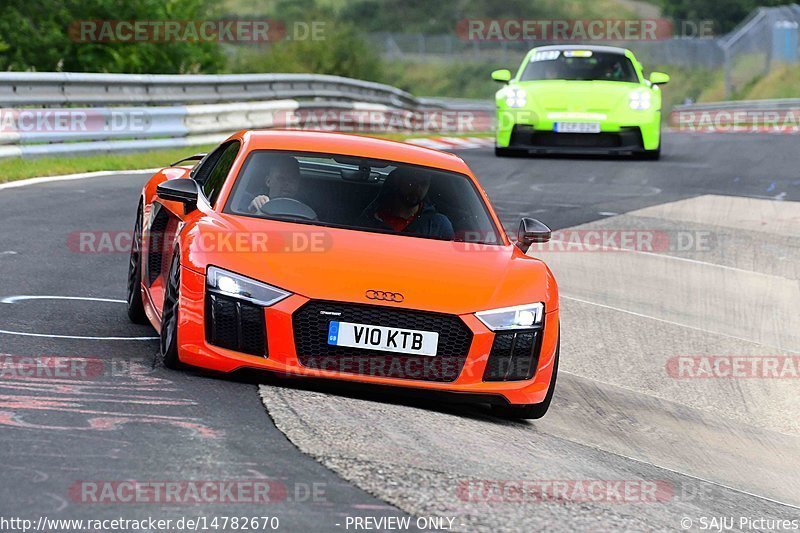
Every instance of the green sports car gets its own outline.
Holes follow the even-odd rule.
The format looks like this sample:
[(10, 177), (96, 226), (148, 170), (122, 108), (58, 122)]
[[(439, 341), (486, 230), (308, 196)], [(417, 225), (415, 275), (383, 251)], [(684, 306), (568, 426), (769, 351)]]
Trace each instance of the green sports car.
[(518, 154), (571, 153), (631, 154), (649, 159), (659, 159), (661, 144), (661, 92), (658, 86), (669, 81), (668, 74), (653, 72), (646, 80), (640, 64), (629, 50), (614, 46), (545, 46), (532, 49), (525, 58), (515, 76), (506, 68), (492, 72), (492, 79), (507, 85), (496, 93), (497, 117), (496, 154), (501, 156)]

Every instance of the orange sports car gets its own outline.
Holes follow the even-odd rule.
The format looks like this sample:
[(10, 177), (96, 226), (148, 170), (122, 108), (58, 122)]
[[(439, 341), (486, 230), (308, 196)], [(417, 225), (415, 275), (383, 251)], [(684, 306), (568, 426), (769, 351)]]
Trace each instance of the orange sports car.
[(166, 367), (192, 366), (224, 372), (251, 367), (286, 374), (437, 391), (492, 405), (500, 417), (539, 418), (545, 414), (553, 396), (559, 359), (559, 301), (556, 281), (545, 263), (525, 253), (532, 244), (548, 241), (551, 230), (534, 219), (522, 219), (515, 243), (507, 236), (483, 189), (463, 160), (450, 154), (397, 142), (344, 134), (300, 131), (239, 131), (210, 153), (183, 160), (156, 173), (143, 188), (137, 212), (128, 281), (128, 312), (133, 322), (151, 323), (160, 334), (160, 347)]

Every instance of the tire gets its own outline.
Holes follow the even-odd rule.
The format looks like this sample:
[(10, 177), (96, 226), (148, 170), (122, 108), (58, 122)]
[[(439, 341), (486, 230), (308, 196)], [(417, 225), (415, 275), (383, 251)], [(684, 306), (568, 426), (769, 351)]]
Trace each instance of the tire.
[(141, 283), (142, 273), (142, 245), (143, 223), (143, 210), (140, 202), (137, 214), (132, 240), (127, 283), (127, 311), (129, 318), (133, 323), (140, 324), (145, 324), (149, 322), (145, 312), (142, 297)]
[(167, 281), (161, 320), (160, 343), (160, 351), (165, 367), (176, 370), (182, 368), (178, 354), (178, 320), (180, 293), (180, 251), (176, 249), (174, 253)]
[(500, 157), (520, 157), (522, 154), (522, 152), (518, 150), (509, 148), (495, 146), (495, 156)]
[(548, 411), (555, 391), (558, 371), (560, 347), (560, 337), (559, 339), (554, 362), (553, 373), (546, 397), (543, 402), (537, 404), (517, 405), (493, 405), (492, 410), (494, 415), (500, 418), (511, 420), (534, 419), (541, 419)]
[(640, 159), (644, 160), (655, 161), (660, 159), (661, 153), (661, 144), (654, 150), (646, 150), (640, 155)]

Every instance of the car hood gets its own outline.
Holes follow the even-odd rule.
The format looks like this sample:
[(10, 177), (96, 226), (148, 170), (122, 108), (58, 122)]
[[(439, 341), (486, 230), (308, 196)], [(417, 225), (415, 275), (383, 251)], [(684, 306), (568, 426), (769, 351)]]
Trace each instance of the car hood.
[(634, 83), (598, 81), (546, 80), (540, 81), (520, 82), (517, 86), (525, 90), (528, 102), (534, 103), (534, 108), (547, 113), (609, 113), (621, 107), (627, 109), (630, 92), (644, 86)]
[[(451, 242), (232, 216), (214, 218), (206, 217), (186, 232), (184, 245), (189, 251), (189, 267), (203, 273), (208, 265), (218, 266), (313, 299), (392, 305), (398, 305), (366, 298), (369, 290), (401, 293), (404, 299), (402, 307), (459, 314), (532, 302), (545, 302), (547, 311), (557, 308), (557, 287), (550, 271), (541, 261), (526, 256), (513, 246), (489, 246)], [(246, 245), (233, 252), (228, 249), (216, 249), (208, 243), (222, 242), (231, 235), (266, 235), (267, 247)]]

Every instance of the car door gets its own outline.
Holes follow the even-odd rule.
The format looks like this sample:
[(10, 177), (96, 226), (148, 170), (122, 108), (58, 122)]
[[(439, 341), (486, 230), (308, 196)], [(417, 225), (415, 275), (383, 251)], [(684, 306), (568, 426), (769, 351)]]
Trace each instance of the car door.
[[(149, 224), (145, 231), (143, 265), (143, 280), (148, 286), (153, 305), (160, 313), (163, 303), (167, 278), (185, 213), (182, 204), (163, 200), (156, 198), (153, 203)], [(210, 205), (214, 205), (229, 173), (241, 146), (239, 141), (234, 140), (222, 144), (199, 163), (189, 176), (200, 185), (201, 192)]]

